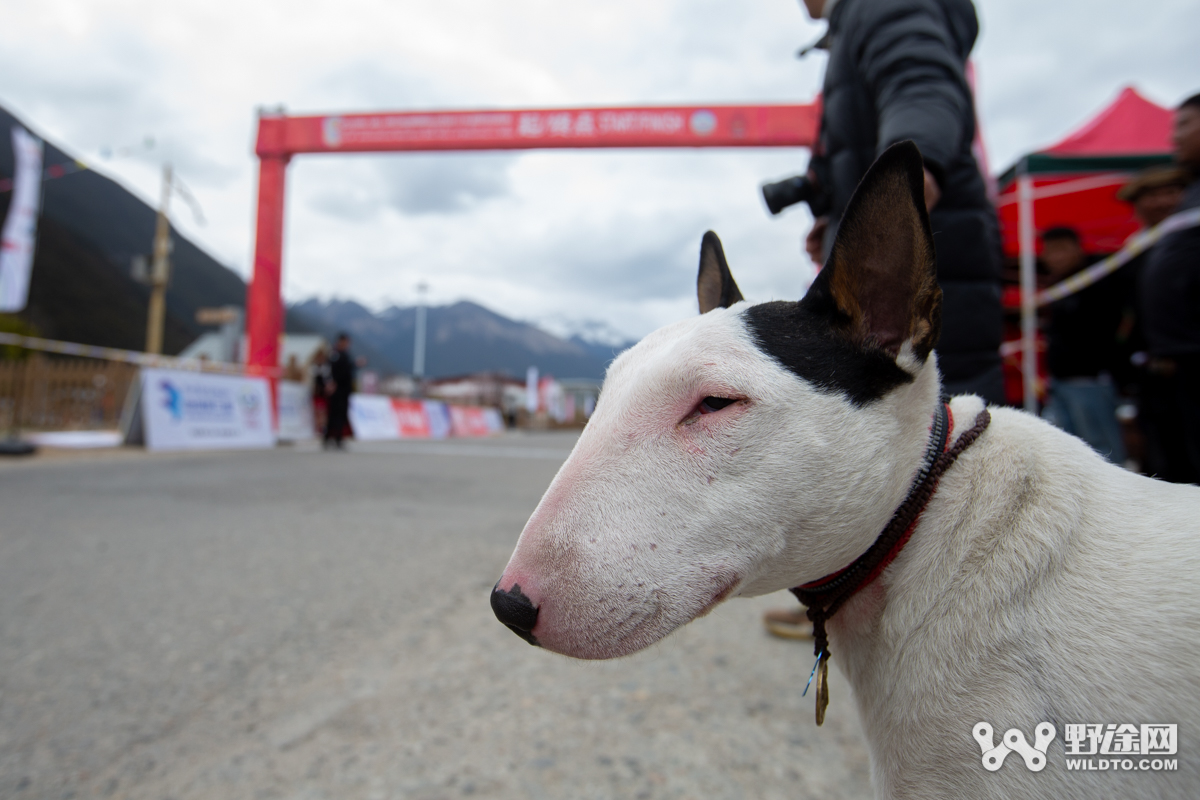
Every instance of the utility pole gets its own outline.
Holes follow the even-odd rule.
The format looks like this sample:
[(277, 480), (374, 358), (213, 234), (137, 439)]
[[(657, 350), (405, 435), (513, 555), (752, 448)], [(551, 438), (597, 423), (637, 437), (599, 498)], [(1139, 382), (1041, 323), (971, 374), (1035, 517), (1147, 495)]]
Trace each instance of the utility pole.
[(165, 312), (165, 293), (169, 278), (170, 266), (169, 257), (171, 249), (170, 230), (168, 209), (172, 186), (172, 169), (170, 164), (164, 164), (161, 202), (157, 217), (153, 251), (153, 261), (150, 277), (151, 291), (148, 309), (145, 351), (150, 354), (162, 354), (163, 334)]
[(414, 349), (413, 362), (413, 377), (418, 386), (418, 392), (424, 379), (425, 367), (426, 329), (426, 315), (425, 294), (429, 286), (424, 282), (417, 284), (418, 297), (416, 309)]

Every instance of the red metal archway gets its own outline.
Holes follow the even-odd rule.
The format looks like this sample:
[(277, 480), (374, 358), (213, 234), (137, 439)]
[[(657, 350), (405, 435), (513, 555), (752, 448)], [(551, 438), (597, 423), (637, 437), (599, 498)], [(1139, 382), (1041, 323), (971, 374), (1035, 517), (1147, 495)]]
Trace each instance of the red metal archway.
[(247, 368), (273, 377), (277, 370), (284, 309), (281, 293), (285, 173), (291, 156), (302, 153), (460, 151), (572, 148), (811, 147), (816, 138), (820, 110), (817, 104), (804, 105), (651, 107), (407, 112), (313, 116), (260, 115), (256, 148), (260, 166), (254, 267), (247, 294)]

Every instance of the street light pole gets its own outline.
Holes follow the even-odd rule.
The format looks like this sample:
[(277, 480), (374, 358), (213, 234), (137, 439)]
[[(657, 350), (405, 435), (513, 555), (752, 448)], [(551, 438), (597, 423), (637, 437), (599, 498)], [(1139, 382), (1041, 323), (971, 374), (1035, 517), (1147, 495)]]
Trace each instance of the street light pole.
[(415, 311), (416, 315), (413, 363), (413, 378), (419, 384), (423, 381), (425, 372), (426, 326), (426, 315), (425, 294), (429, 286), (424, 282), (417, 284), (418, 299)]
[(151, 354), (161, 354), (163, 346), (163, 334), (165, 314), (165, 294), (169, 277), (170, 265), (169, 258), (171, 247), (168, 210), (172, 184), (172, 169), (170, 164), (164, 164), (161, 202), (157, 217), (153, 249), (153, 263), (150, 276), (151, 290), (148, 309), (145, 351)]

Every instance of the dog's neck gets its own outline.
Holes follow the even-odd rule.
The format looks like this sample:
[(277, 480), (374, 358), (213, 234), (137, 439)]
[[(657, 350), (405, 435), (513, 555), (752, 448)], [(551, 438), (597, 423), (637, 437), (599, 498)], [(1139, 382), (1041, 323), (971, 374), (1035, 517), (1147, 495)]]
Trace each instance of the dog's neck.
[[(968, 463), (958, 462), (945, 476), (939, 489), (918, 521), (910, 537), (910, 543), (882, 573), (879, 578), (864, 587), (848, 600), (836, 616), (828, 622), (831, 649), (836, 655), (835, 661), (854, 687), (857, 699), (865, 715), (873, 700), (864, 682), (877, 667), (886, 668), (900, 645), (890, 627), (881, 625), (885, 614), (899, 599), (896, 587), (901, 576), (909, 594), (924, 596), (902, 598), (910, 629), (919, 627), (923, 616), (918, 607), (935, 601), (934, 579), (923, 580), (921, 574), (925, 562), (914, 552), (932, 544), (925, 540), (932, 530), (936, 537), (947, 524), (940, 516), (941, 508), (958, 489), (973, 482), (977, 460), (968, 459)], [(952, 448), (986, 406), (976, 396), (959, 396), (950, 402), (951, 416), (956, 422), (947, 438)]]
[(973, 443), (991, 422), (987, 409), (980, 412), (972, 427), (963, 432), (953, 447), (949, 445), (952, 419), (948, 403), (940, 401), (934, 413), (924, 457), (906, 497), (870, 548), (846, 568), (810, 583), (793, 588), (793, 592), (808, 608), (808, 616), (813, 622), (814, 653), (817, 658), (813, 673), (817, 680), (816, 703), (816, 723), (822, 725), (828, 700), (827, 688), (827, 670), (830, 653), (826, 623), (854, 596), (873, 583), (898, 555), (913, 533), (927, 504), (937, 489), (941, 477), (963, 451)]
[[(852, 598), (846, 602), (844, 611), (836, 618), (843, 621), (853, 617), (862, 617), (864, 611), (874, 608), (881, 612), (886, 603), (891, 582), (886, 578), (893, 569), (892, 562), (900, 558), (901, 553), (899, 549), (875, 574), (876, 579), (863, 582)], [(944, 441), (944, 449), (953, 448), (987, 406), (977, 397), (968, 395), (954, 398), (947, 403), (948, 415), (948, 427)], [(921, 537), (925, 519), (923, 511), (914, 524), (906, 542)], [(839, 628), (844, 635), (848, 628), (858, 628), (840, 623)], [(858, 601), (862, 595), (870, 595), (869, 601), (865, 603)], [(931, 505), (938, 492), (934, 492), (928, 501)], [(931, 429), (931, 440), (936, 433)], [(914, 487), (920, 480), (913, 480)], [(824, 578), (813, 583), (820, 584)]]
[[(936, 486), (937, 475), (933, 474), (938, 457), (948, 449), (953, 423), (953, 419), (946, 401), (939, 401), (932, 419), (927, 447), (908, 494), (895, 513), (888, 525), (869, 550), (848, 566), (836, 572), (792, 589), (797, 596), (810, 607), (816, 602), (835, 599), (840, 590), (847, 590), (852, 594), (870, 584), (893, 560), (905, 543), (924, 506), (924, 502), (914, 507), (914, 501), (929, 482)], [(894, 529), (899, 520), (906, 526), (895, 543), (887, 541), (889, 530)], [(900, 516), (908, 508), (913, 508), (915, 515), (911, 525)], [(931, 494), (925, 494), (925, 502)]]

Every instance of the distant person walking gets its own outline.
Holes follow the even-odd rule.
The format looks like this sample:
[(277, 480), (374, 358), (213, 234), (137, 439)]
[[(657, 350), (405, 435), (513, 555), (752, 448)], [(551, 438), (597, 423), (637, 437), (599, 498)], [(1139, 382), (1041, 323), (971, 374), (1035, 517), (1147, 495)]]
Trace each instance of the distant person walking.
[(877, 156), (894, 143), (910, 139), (918, 145), (925, 163), (925, 200), (936, 245), (937, 277), (943, 293), (941, 335), (937, 347), (939, 367), (947, 394), (974, 393), (997, 405), (1005, 402), (1001, 356), (1002, 322), (1000, 278), (1001, 254), (998, 220), (972, 149), (977, 126), (972, 93), (966, 77), (966, 63), (978, 34), (978, 20), (971, 0), (802, 0), (812, 19), (827, 18), (829, 58), (824, 81), (822, 120), (808, 175), (822, 199), (809, 207), (829, 208), (828, 214), (817, 218), (806, 247), (818, 265), (828, 257), (840, 219), (857, 185)]
[(321, 431), (323, 437), (327, 424), (328, 397), (327, 390), (327, 385), (329, 377), (329, 366), (326, 348), (323, 344), (313, 353), (310, 364), (312, 404), (315, 430)]
[[(1148, 350), (1141, 405), (1142, 425), (1146, 435), (1147, 461), (1151, 472), (1168, 481), (1182, 483), (1200, 483), (1200, 228), (1192, 227), (1173, 232), (1162, 238), (1149, 254), (1140, 278), (1141, 319)], [(1189, 182), (1183, 194), (1178, 211), (1200, 208), (1200, 93), (1185, 100), (1176, 111), (1173, 130), (1176, 163), (1188, 172)]]
[(341, 450), (344, 446), (343, 441), (349, 423), (348, 414), (350, 396), (353, 390), (355, 381), (356, 363), (349, 350), (351, 339), (345, 332), (338, 334), (333, 352), (328, 356), (329, 376), (326, 381), (326, 393), (328, 398), (327, 417), (323, 443), (325, 447), (333, 446)]

